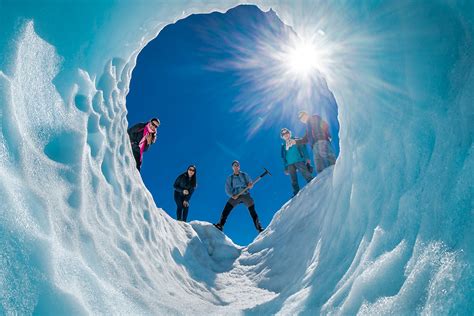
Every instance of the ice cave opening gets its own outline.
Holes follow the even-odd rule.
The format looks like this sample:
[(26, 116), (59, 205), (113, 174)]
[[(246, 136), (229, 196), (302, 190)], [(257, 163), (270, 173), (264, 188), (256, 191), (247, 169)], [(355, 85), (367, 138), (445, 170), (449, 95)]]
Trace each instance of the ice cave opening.
[[(336, 158), (339, 151), (339, 126), (336, 101), (321, 73), (312, 65), (318, 57), (315, 51), (305, 60), (304, 51), (297, 50), (299, 37), (289, 26), (284, 25), (272, 9), (264, 13), (257, 6), (242, 5), (221, 13), (217, 12), (190, 16), (166, 27), (141, 50), (131, 76), (130, 89), (127, 96), (127, 118), (129, 126), (157, 115), (164, 124), (158, 131), (158, 141), (145, 156), (141, 172), (141, 177), (158, 205), (172, 217), (177, 218), (172, 186), (176, 178), (190, 164), (197, 165), (199, 187), (194, 195), (189, 220), (217, 221), (226, 198), (224, 191), (225, 178), (231, 173), (230, 162), (237, 159), (243, 163), (244, 170), (256, 176), (264, 167), (273, 172), (271, 179), (265, 179), (260, 190), (253, 190), (261, 222), (267, 225), (277, 210), (294, 195), (290, 178), (283, 173), (280, 130), (284, 127), (291, 130), (293, 137), (302, 137), (306, 131), (305, 125), (298, 121), (297, 113), (302, 110), (319, 115), (328, 123)], [(247, 245), (255, 238), (255, 230), (246, 210), (237, 210), (226, 226), (226, 234), (238, 244)], [(315, 165), (309, 145), (300, 149), (311, 162), (311, 166)], [(307, 183), (298, 172), (300, 189)], [(311, 45), (317, 46), (322, 39), (317, 37)], [(303, 69), (294, 69), (296, 60), (303, 63), (297, 65)]]
[[(126, 102), (131, 76), (141, 50), (166, 26), (194, 13), (225, 12), (241, 1), (118, 1), (2, 1), (0, 15), (0, 232), (0, 314), (440, 314), (473, 314), (474, 246), (473, 199), (474, 150), (472, 130), (474, 89), (473, 52), (473, 3), (445, 1), (427, 2), (399, 1), (352, 2), (254, 1), (265, 13), (270, 9), (302, 38), (320, 38), (318, 65), (338, 103), (340, 153), (336, 165), (323, 172), (266, 221), (266, 229), (247, 246), (238, 246), (206, 221), (178, 223), (159, 207), (160, 195), (151, 194), (134, 168), (126, 131), (128, 126)], [(282, 76), (270, 73), (271, 80), (264, 86), (251, 85), (251, 89), (264, 90), (281, 83)], [(293, 54), (292, 70), (302, 70), (299, 58), (307, 55), (307, 44), (301, 41), (305, 53)], [(257, 100), (252, 100), (246, 114), (260, 123)], [(253, 175), (262, 167), (243, 156)], [(244, 65), (255, 65), (244, 50), (240, 55)], [(223, 203), (217, 197), (212, 212), (219, 212)], [(253, 78), (270, 75), (257, 67)], [(271, 190), (270, 180), (254, 190)], [(222, 152), (239, 151), (234, 147), (219, 146)], [(274, 50), (272, 45), (263, 45), (249, 48)]]

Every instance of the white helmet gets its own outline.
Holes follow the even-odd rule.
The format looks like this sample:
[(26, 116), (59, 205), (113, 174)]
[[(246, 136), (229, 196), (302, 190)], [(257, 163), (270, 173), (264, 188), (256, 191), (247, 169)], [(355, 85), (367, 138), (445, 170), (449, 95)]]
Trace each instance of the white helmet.
[(291, 138), (292, 134), (291, 131), (287, 128), (282, 128), (280, 132), (280, 135), (282, 139), (284, 138), (283, 135), (288, 133), (290, 136)]

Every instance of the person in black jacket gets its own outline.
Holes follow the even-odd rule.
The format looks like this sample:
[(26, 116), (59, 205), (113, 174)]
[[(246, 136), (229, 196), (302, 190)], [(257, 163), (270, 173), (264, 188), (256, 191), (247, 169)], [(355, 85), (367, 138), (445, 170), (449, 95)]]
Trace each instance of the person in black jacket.
[(177, 207), (177, 220), (186, 222), (188, 213), (189, 205), (189, 201), (195, 189), (197, 184), (196, 175), (196, 168), (194, 165), (190, 165), (187, 169), (187, 171), (178, 176), (175, 181), (174, 186), (174, 199), (176, 203)]
[(138, 123), (133, 126), (127, 130), (130, 140), (132, 151), (136, 163), (136, 167), (139, 172), (141, 167), (143, 154), (149, 147), (149, 146), (155, 143), (156, 139), (157, 128), (160, 126), (160, 121), (156, 118), (152, 118), (149, 122), (145, 123)]

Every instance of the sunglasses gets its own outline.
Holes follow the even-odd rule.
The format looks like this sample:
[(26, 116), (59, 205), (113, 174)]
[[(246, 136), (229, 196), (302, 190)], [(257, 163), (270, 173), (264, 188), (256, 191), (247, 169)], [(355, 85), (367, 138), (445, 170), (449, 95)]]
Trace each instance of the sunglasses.
[(152, 122), (150, 123), (156, 128), (160, 127), (159, 126), (159, 124), (156, 124)]
[(282, 136), (290, 133), (287, 131), (281, 133)]
[(196, 171), (196, 170), (192, 168), (191, 168), (187, 170), (194, 172)]

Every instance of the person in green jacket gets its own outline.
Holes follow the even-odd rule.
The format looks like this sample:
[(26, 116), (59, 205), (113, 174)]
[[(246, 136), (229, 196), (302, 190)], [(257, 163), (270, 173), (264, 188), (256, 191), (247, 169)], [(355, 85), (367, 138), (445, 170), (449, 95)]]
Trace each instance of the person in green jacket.
[(309, 155), (305, 144), (298, 144), (297, 139), (293, 138), (290, 130), (286, 128), (281, 128), (281, 137), (284, 141), (281, 147), (281, 155), (283, 162), (285, 170), (285, 174), (290, 175), (291, 183), (293, 190), (293, 197), (298, 193), (300, 189), (297, 177), (297, 170), (299, 170), (302, 175), (307, 182), (308, 183), (313, 179)]

